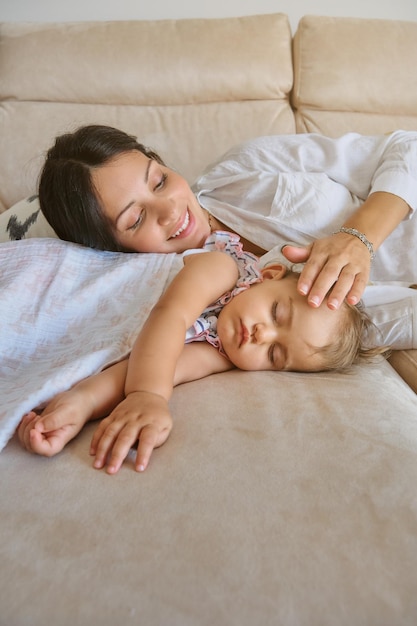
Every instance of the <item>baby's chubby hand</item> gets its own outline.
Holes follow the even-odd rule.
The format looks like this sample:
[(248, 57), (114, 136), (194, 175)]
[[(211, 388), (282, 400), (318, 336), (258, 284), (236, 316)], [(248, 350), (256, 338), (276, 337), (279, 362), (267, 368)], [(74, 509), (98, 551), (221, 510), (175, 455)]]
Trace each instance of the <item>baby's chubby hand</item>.
[(93, 436), (89, 453), (95, 457), (93, 465), (97, 470), (107, 465), (106, 472), (114, 475), (120, 468), (129, 451), (139, 439), (135, 464), (136, 471), (145, 471), (154, 448), (162, 445), (168, 437), (172, 429), (172, 418), (168, 406), (167, 400), (161, 396), (147, 391), (136, 391), (131, 393), (114, 409), (110, 415), (101, 421)]
[(27, 451), (45, 456), (53, 456), (60, 452), (68, 442), (76, 436), (90, 416), (92, 409), (90, 405), (88, 396), (76, 390), (76, 388), (59, 394), (49, 401), (42, 411), (31, 411), (22, 418), (17, 430), (19, 441)]

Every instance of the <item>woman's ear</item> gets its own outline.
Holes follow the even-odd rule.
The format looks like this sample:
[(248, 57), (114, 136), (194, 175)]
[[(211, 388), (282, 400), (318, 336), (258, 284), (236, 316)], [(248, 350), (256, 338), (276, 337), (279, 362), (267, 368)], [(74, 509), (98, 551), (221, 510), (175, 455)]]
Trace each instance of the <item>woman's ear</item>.
[(274, 263), (266, 267), (261, 269), (261, 273), (264, 280), (270, 279), (279, 280), (285, 276), (287, 272), (287, 268), (284, 264)]

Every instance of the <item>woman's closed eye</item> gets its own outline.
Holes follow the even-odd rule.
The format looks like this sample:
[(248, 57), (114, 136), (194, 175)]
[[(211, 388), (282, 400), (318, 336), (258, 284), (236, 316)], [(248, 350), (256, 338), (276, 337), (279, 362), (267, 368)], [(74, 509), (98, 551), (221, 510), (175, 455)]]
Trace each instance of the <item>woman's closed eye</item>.
[(132, 231), (136, 230), (141, 224), (143, 220), (143, 210), (140, 210), (137, 218), (133, 224), (127, 228), (127, 230)]
[(157, 191), (163, 188), (165, 184), (168, 177), (169, 176), (165, 173), (162, 173), (162, 175), (157, 183), (154, 188), (154, 191)]
[[(144, 217), (144, 209), (140, 209), (137, 217), (132, 225), (126, 229), (130, 231), (134, 231), (142, 224)], [(152, 191), (156, 192), (162, 189), (165, 185), (168, 176), (166, 173), (162, 173), (158, 180), (154, 186)]]

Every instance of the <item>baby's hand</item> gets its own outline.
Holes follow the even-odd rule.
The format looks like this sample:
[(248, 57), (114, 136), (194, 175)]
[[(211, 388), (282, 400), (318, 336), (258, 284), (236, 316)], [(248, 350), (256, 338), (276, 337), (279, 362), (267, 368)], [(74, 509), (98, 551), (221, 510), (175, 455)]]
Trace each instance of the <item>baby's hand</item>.
[(107, 461), (107, 472), (114, 475), (120, 468), (129, 451), (139, 438), (135, 464), (136, 471), (144, 471), (148, 464), (153, 449), (163, 444), (168, 437), (172, 428), (172, 419), (167, 402), (162, 396), (144, 391), (130, 393), (107, 418), (103, 419), (95, 432), (91, 443), (90, 454), (95, 456), (94, 467), (99, 469), (105, 466)]
[(18, 438), (23, 447), (30, 452), (46, 456), (52, 456), (61, 451), (68, 442), (76, 436), (89, 418), (91, 411), (86, 396), (73, 389), (59, 394), (53, 398), (41, 412), (31, 411), (24, 416), (17, 429)]

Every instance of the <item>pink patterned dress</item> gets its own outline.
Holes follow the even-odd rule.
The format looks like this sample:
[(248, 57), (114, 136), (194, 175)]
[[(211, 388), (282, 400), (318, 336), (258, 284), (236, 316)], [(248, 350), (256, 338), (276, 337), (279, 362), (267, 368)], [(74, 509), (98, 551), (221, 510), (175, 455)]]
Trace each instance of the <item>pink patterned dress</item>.
[[(248, 288), (253, 284), (261, 282), (262, 278), (258, 257), (251, 253), (244, 251), (238, 235), (230, 233), (226, 231), (214, 231), (207, 239), (202, 249), (197, 252), (212, 251), (222, 251), (232, 256), (238, 265), (239, 272), (239, 276), (235, 286), (232, 290), (225, 293), (211, 305), (207, 307), (195, 322), (187, 331), (185, 343), (190, 343), (196, 341), (206, 341), (215, 347), (225, 356), (217, 332), (217, 319), (220, 312), (227, 303), (238, 294)], [(189, 250), (186, 254), (194, 253), (194, 250)]]

